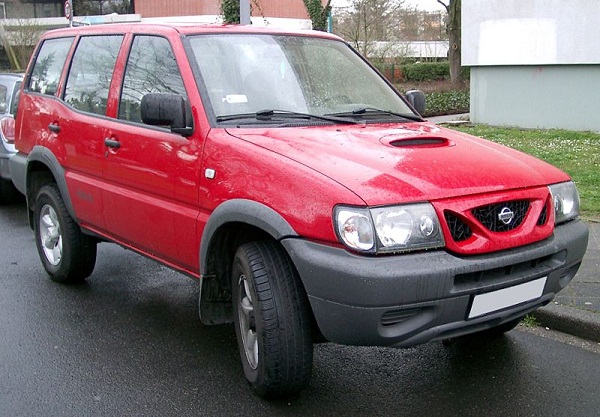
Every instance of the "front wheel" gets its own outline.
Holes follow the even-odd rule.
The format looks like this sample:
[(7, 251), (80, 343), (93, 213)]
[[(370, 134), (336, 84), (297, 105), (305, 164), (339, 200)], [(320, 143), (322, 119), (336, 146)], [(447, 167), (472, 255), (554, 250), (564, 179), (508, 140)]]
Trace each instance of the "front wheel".
[(307, 296), (297, 273), (291, 261), (281, 246), (274, 242), (253, 242), (241, 246), (235, 254), (232, 271), (232, 288), (235, 326), (239, 349), (245, 375), (255, 393), (264, 397), (273, 397), (296, 393), (308, 384), (312, 370), (313, 348), (311, 333), (311, 318)]
[(89, 236), (83, 234), (79, 226), (69, 214), (63, 201), (58, 187), (53, 183), (42, 187), (36, 196), (34, 208), (34, 227), (38, 252), (43, 265), (52, 280), (63, 283), (80, 283), (92, 273), (95, 265), (97, 249), (96, 240)]

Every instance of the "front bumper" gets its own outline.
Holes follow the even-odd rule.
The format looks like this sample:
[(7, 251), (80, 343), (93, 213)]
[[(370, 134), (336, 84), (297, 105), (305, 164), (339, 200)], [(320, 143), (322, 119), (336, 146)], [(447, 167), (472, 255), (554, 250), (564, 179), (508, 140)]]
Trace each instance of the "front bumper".
[[(572, 280), (580, 265), (588, 244), (588, 228), (583, 222), (576, 220), (556, 227), (553, 236), (543, 241), (517, 248), (485, 255), (459, 257), (443, 251), (418, 252), (391, 256), (367, 257), (354, 254), (342, 249), (300, 239), (284, 239), (282, 243), (290, 255), (305, 286), (316, 321), (324, 337), (331, 342), (353, 345), (377, 345), (407, 347), (433, 340), (444, 339), (487, 329), (518, 318), (547, 303)], [(474, 296), (536, 280), (542, 277), (547, 277), (541, 297), (470, 319), (468, 317)]]

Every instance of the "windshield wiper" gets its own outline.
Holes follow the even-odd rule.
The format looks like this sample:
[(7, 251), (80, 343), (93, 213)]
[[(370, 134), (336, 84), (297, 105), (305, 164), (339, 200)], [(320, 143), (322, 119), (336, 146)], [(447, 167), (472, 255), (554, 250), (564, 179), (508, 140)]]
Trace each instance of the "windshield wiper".
[(254, 120), (257, 118), (255, 113), (242, 113), (238, 114), (234, 114), (218, 116), (216, 117), (216, 121), (219, 122), (223, 122), (237, 120), (250, 119)]
[(314, 119), (327, 121), (339, 124), (358, 124), (359, 122), (341, 117), (337, 117), (333, 115), (318, 115), (306, 113), (272, 109), (266, 109), (253, 113), (235, 114), (231, 115), (217, 116), (217, 122), (221, 122), (245, 119), (253, 119), (261, 121), (271, 121), (275, 118), (280, 119), (289, 119), (287, 118), (297, 119), (314, 120)]
[(408, 120), (417, 121), (424, 121), (420, 116), (413, 114), (396, 113), (391, 111), (368, 107), (361, 107), (349, 112), (344, 112), (329, 114), (326, 116), (343, 117), (351, 117), (374, 116), (393, 116), (403, 118)]

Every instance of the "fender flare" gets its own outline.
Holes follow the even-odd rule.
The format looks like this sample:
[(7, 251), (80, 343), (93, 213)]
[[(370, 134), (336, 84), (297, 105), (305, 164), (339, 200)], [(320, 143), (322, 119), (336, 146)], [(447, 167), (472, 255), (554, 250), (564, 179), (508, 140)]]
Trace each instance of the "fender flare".
[[(32, 162), (39, 162), (48, 168), (53, 176), (58, 187), (67, 210), (75, 222), (79, 223), (73, 207), (66, 180), (66, 174), (65, 170), (61, 165), (53, 153), (47, 148), (36, 144), (27, 157), (27, 166)], [(26, 187), (27, 195), (29, 195), (30, 177), (28, 168), (27, 167)], [(35, 196), (31, 196), (32, 202), (33, 203)]]
[(202, 235), (200, 249), (200, 272), (201, 276), (207, 274), (207, 256), (213, 237), (219, 228), (224, 225), (232, 222), (249, 224), (263, 230), (272, 236), (275, 240), (280, 240), (287, 237), (297, 237), (298, 235), (286, 220), (281, 215), (271, 208), (261, 203), (255, 201), (244, 199), (234, 199), (228, 200), (221, 204), (212, 212), (204, 229)]

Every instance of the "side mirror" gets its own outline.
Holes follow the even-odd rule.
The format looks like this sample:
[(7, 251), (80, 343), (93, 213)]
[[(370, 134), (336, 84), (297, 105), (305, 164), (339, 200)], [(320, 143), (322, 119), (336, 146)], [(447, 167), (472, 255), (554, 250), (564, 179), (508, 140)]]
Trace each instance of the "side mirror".
[(426, 102), (425, 95), (421, 90), (411, 90), (406, 92), (406, 98), (411, 105), (419, 114), (419, 115), (423, 115), (425, 111), (426, 106)]
[(142, 122), (149, 125), (162, 126), (166, 126), (170, 127), (172, 132), (180, 134), (184, 136), (190, 136), (193, 132), (193, 128), (187, 125), (188, 117), (187, 105), (184, 99), (181, 95), (168, 93), (149, 93), (142, 97), (140, 110), (141, 114)]

